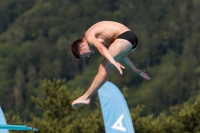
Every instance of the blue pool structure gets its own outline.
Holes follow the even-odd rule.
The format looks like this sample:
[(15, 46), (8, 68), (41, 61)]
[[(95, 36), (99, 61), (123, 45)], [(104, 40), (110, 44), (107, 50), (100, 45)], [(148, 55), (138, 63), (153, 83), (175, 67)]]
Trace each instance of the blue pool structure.
[(38, 131), (38, 129), (24, 125), (13, 125), (7, 124), (4, 114), (1, 107), (0, 108), (0, 133), (9, 133), (9, 130), (26, 130), (26, 131), (30, 130), (34, 131)]

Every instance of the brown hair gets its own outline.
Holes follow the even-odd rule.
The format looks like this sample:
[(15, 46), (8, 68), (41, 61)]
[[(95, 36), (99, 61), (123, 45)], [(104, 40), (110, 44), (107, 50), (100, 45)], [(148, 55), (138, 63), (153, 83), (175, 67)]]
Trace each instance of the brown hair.
[(73, 54), (75, 58), (80, 59), (81, 58), (79, 54), (79, 45), (82, 41), (82, 39), (78, 39), (71, 44), (71, 49)]

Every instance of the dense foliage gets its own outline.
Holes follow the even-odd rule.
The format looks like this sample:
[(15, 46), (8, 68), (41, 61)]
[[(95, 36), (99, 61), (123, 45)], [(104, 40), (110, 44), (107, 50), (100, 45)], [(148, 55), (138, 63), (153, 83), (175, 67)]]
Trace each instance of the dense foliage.
[[(73, 93), (69, 92), (65, 85), (63, 80), (56, 80), (50, 81), (44, 80), (40, 87), (42, 92), (45, 92), (45, 98), (39, 98), (33, 97), (33, 100), (37, 107), (44, 112), (42, 118), (34, 115), (31, 116), (31, 121), (27, 122), (22, 120), (19, 116), (6, 116), (9, 123), (18, 124), (25, 124), (36, 127), (38, 128), (40, 133), (93, 133), (105, 133), (104, 128), (102, 116), (100, 106), (98, 101), (96, 104), (97, 107), (93, 110), (87, 111), (83, 110), (86, 108), (72, 109), (70, 103), (74, 98), (82, 93), (82, 89)], [(192, 105), (186, 104), (182, 106), (171, 108), (168, 112), (164, 112), (160, 114), (156, 117), (151, 114), (145, 116), (141, 116), (141, 113), (145, 107), (139, 106), (130, 109), (132, 120), (134, 124), (134, 128), (136, 133), (199, 133), (200, 127), (200, 97), (198, 97)], [(25, 131), (11, 131), (11, 133), (22, 133)], [(124, 87), (123, 91), (126, 96), (127, 91)]]

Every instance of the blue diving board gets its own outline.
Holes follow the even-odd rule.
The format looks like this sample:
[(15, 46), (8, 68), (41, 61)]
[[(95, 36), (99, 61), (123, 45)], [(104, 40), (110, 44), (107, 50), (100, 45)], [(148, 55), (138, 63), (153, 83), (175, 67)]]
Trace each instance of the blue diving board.
[[(38, 129), (31, 127), (29, 127), (25, 125), (12, 125), (0, 124), (0, 129), (14, 130), (29, 130), (38, 131)], [(0, 132), (1, 133), (1, 130)]]
[(28, 130), (38, 131), (38, 129), (24, 125), (13, 125), (7, 124), (4, 114), (0, 106), (0, 133), (9, 133), (8, 129), (9, 130), (23, 130), (30, 131)]

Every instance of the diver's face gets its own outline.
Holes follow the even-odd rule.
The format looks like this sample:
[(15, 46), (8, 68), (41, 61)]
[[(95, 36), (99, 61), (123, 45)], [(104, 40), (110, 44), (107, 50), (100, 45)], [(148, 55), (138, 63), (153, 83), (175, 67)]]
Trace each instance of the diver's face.
[(91, 57), (89, 56), (95, 52), (93, 47), (89, 47), (88, 45), (82, 45), (80, 48), (80, 57), (82, 58), (87, 57)]

